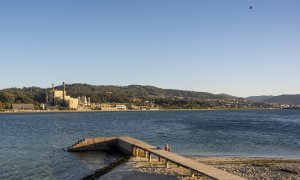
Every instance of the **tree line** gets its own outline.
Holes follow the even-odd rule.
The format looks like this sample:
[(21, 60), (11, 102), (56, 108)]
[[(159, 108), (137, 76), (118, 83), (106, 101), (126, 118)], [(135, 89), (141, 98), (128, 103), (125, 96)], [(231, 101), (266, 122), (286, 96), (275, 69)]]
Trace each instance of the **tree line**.
[[(128, 86), (106, 86), (102, 85), (98, 86), (86, 84), (71, 84), (66, 86), (67, 94), (72, 97), (85, 96), (90, 97), (92, 102), (97, 103), (126, 103), (143, 106), (158, 106), (170, 109), (175, 109), (179, 108), (186, 109), (210, 108), (216, 106), (216, 103), (212, 103), (206, 100), (209, 99), (219, 100), (230, 99), (235, 99), (235, 97), (224, 94), (217, 95), (205, 92), (198, 92), (159, 88), (151, 86), (132, 85)], [(49, 88), (29, 87), (24, 88), (12, 88), (0, 90), (0, 109), (10, 109), (12, 103), (20, 103), (33, 104), (37, 106), (41, 103), (46, 103), (49, 93), (51, 89)], [(61, 90), (63, 86), (58, 86), (54, 89)], [(219, 103), (218, 105), (223, 105)]]

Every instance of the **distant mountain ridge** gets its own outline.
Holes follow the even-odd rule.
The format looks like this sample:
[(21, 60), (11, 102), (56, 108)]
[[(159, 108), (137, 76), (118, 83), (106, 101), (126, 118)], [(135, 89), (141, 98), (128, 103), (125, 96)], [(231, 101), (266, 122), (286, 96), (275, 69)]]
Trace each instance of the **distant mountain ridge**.
[[(129, 102), (135, 99), (142, 99), (146, 100), (155, 98), (170, 99), (202, 100), (205, 99), (219, 99), (238, 98), (225, 94), (214, 94), (206, 92), (199, 92), (183, 90), (169, 89), (164, 89), (152, 86), (134, 85), (125, 86), (103, 85), (97, 85), (83, 84), (78, 83), (74, 84), (67, 84), (66, 87), (67, 94), (73, 97), (84, 96), (92, 97), (91, 98), (93, 102)], [(28, 87), (22, 88), (9, 88), (0, 90), (0, 102), (15, 103), (45, 103), (47, 94), (51, 90), (50, 88)], [(62, 89), (61, 85), (55, 87), (55, 89)]]
[(258, 102), (262, 102), (271, 98), (275, 96), (270, 95), (266, 96), (267, 95), (263, 95), (261, 96), (251, 96), (246, 98), (246, 99)]
[[(199, 92), (183, 90), (169, 89), (164, 89), (152, 86), (134, 85), (124, 86), (102, 85), (96, 85), (82, 84), (76, 83), (78, 84), (67, 84), (66, 89), (67, 95), (75, 98), (82, 96), (90, 97), (92, 103), (110, 103), (114, 104), (119, 103), (124, 103), (131, 107), (137, 106), (154, 107), (159, 107), (165, 109), (201, 109), (220, 108), (218, 109), (227, 108), (225, 109), (232, 108), (236, 109), (239, 108), (276, 108), (278, 107), (268, 103), (259, 103), (245, 99), (225, 94), (216, 94), (205, 92)], [(50, 94), (51, 88), (27, 87), (29, 88), (11, 88), (0, 90), (0, 109), (11, 109), (11, 104), (15, 103), (20, 104), (20, 103), (31, 104), (38, 106), (42, 103), (48, 102)], [(62, 90), (62, 86), (56, 86), (55, 90)]]
[(246, 99), (258, 102), (273, 103), (283, 104), (296, 105), (300, 105), (300, 94), (296, 94), (292, 95), (284, 94), (286, 95), (272, 96), (251, 96), (246, 98)]
[[(171, 89), (164, 89), (152, 86), (146, 85), (132, 85), (124, 86), (102, 85), (96, 85), (82, 84), (76, 83), (78, 84), (71, 84), (66, 86), (67, 90), (71, 96), (77, 97), (83, 95), (89, 96), (96, 101), (102, 101), (105, 99), (97, 99), (105, 94), (109, 94), (120, 97), (127, 97), (123, 100), (128, 102), (128, 98), (141, 98), (143, 99), (151, 97), (172, 98), (196, 99), (208, 99), (237, 98), (231, 95), (223, 94), (214, 94), (206, 92), (199, 92), (183, 90)], [(114, 101), (122, 101), (122, 98), (117, 100)]]

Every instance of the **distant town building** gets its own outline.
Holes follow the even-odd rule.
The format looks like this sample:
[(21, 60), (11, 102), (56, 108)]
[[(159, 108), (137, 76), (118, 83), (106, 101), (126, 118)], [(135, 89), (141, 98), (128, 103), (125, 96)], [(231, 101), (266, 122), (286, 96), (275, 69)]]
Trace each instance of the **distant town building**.
[(68, 107), (71, 109), (78, 109), (78, 98), (70, 98), (69, 101)]
[(34, 110), (35, 108), (33, 104), (12, 104), (12, 106), (13, 110), (17, 111), (18, 110)]
[(120, 104), (115, 104), (103, 103), (101, 104), (100, 105), (100, 110), (107, 111), (114, 111), (121, 110), (125, 110), (127, 109), (126, 105)]
[(282, 104), (281, 107), (282, 109), (286, 108), (290, 108), (290, 105), (286, 104)]
[(40, 109), (45, 110), (46, 107), (45, 104), (41, 103), (40, 105)]
[(131, 104), (130, 109), (135, 110), (151, 110), (152, 111), (159, 110), (159, 107), (155, 107), (143, 106), (138, 106), (132, 105)]
[(94, 103), (93, 107), (90, 106), (92, 106), (91, 99), (90, 97), (82, 96), (78, 96), (78, 108), (81, 109), (90, 109), (95, 108), (95, 104)]
[(119, 104), (115, 105), (116, 109), (119, 110), (126, 110), (128, 108), (126, 106), (121, 104)]
[(78, 98), (79, 102), (78, 102), (80, 106), (85, 107), (89, 106), (88, 105), (88, 102), (86, 96), (79, 96)]

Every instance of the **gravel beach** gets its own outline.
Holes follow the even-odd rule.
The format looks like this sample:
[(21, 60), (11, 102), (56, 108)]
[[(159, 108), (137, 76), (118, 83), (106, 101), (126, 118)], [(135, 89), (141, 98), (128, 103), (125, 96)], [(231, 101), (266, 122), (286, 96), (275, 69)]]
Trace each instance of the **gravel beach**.
[[(300, 160), (275, 159), (273, 158), (256, 158), (222, 157), (195, 157), (191, 156), (190, 158), (206, 164), (211, 165), (215, 167), (231, 173), (237, 175), (241, 176), (247, 179), (253, 180), (262, 179), (275, 179), (296, 180), (300, 180)], [(166, 169), (163, 162), (159, 162), (155, 158), (153, 162), (149, 162), (144, 158), (137, 158), (133, 157), (126, 162), (100, 177), (101, 180), (107, 179), (118, 180), (125, 180), (129, 179), (136, 180), (160, 180), (164, 179), (168, 180), (179, 179), (185, 180), (194, 179), (210, 179), (202, 175), (195, 175), (195, 177), (190, 177), (190, 172), (186, 169), (177, 166), (173, 164), (170, 165), (170, 168)]]
[(257, 158), (223, 157), (191, 157), (198, 161), (215, 167), (231, 173), (237, 175), (238, 175), (250, 180), (258, 180), (256, 179), (265, 180), (273, 179), (284, 180), (300, 180), (300, 160), (277, 159), (273, 158)]

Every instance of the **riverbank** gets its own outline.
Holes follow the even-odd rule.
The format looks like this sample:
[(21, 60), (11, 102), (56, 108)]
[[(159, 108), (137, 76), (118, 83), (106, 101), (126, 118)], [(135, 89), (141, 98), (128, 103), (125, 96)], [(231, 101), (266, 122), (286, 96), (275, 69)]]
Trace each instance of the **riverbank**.
[[(250, 180), (263, 179), (285, 179), (287, 180), (300, 179), (300, 160), (277, 159), (275, 158), (257, 158), (235, 157), (196, 157), (188, 157), (205, 164), (211, 165), (215, 167)], [(137, 180), (141, 179), (150, 180), (161, 180), (165, 179), (169, 180), (178, 179), (186, 180), (195, 179), (209, 179), (202, 175), (197, 174), (192, 178), (189, 170), (177, 166), (173, 164), (170, 165), (170, 168), (166, 169), (163, 162), (159, 162), (155, 158), (153, 162), (149, 162), (144, 158), (138, 158), (134, 157), (129, 159), (126, 163), (122, 164), (106, 174), (102, 175), (99, 179), (110, 179), (115, 180), (128, 179)]]

